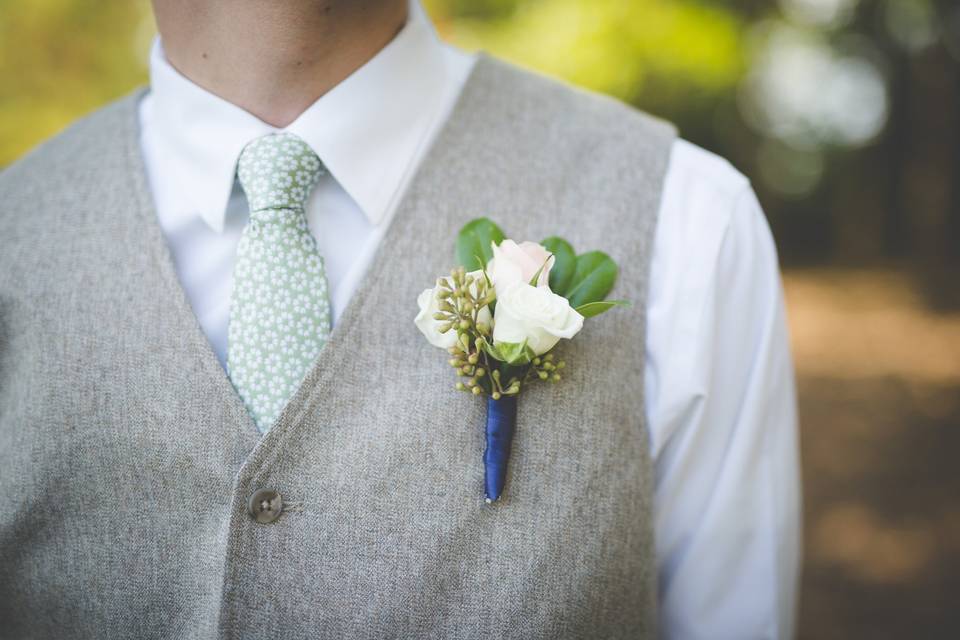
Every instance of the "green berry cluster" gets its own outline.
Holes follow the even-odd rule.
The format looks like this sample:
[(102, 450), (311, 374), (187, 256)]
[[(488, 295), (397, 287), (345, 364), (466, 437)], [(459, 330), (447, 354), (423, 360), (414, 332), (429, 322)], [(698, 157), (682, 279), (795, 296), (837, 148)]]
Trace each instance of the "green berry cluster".
[(560, 370), (565, 369), (565, 362), (561, 360), (554, 363), (553, 353), (548, 353), (542, 356), (532, 359), (530, 370), (528, 375), (535, 376), (539, 379), (544, 381), (557, 382), (561, 380)]

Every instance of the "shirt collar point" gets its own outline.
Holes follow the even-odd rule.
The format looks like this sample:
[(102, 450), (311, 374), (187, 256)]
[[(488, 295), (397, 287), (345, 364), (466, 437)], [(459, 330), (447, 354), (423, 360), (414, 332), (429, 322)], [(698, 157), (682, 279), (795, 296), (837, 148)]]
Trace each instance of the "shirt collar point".
[(341, 186), (356, 204), (368, 222), (375, 227), (380, 225), (384, 218), (388, 204), (380, 194), (374, 190), (356, 185), (339, 182)]
[(217, 211), (209, 209), (201, 213), (200, 217), (209, 228), (218, 235), (224, 231), (225, 223), (225, 210)]

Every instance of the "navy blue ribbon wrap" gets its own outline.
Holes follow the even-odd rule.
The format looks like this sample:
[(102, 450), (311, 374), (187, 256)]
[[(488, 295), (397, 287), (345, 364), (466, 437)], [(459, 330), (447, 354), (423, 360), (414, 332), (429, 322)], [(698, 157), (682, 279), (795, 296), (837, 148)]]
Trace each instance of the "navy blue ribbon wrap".
[(485, 495), (487, 503), (492, 503), (500, 498), (505, 486), (508, 463), (514, 434), (516, 427), (517, 405), (517, 395), (510, 395), (495, 399), (487, 397), (487, 414), (485, 434), (486, 448), (484, 453), (485, 487)]

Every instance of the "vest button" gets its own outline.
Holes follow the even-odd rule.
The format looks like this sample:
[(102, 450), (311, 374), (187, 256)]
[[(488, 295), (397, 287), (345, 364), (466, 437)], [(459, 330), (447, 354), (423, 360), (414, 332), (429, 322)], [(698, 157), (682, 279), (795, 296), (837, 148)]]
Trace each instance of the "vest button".
[(282, 510), (282, 497), (278, 492), (267, 489), (260, 489), (252, 494), (248, 501), (248, 510), (251, 516), (259, 523), (265, 524), (274, 522), (280, 515)]

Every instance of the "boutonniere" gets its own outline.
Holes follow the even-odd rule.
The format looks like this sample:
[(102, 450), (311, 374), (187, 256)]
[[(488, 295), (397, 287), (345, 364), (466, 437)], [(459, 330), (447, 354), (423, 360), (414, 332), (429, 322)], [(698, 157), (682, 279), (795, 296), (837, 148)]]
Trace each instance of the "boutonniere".
[(496, 502), (504, 489), (508, 461), (516, 425), (517, 397), (529, 383), (561, 381), (565, 362), (555, 358), (552, 351), (561, 339), (571, 339), (580, 331), (586, 318), (594, 317), (626, 301), (606, 300), (617, 276), (617, 264), (603, 252), (592, 251), (577, 256), (569, 242), (554, 236), (540, 242), (516, 242), (506, 238), (502, 230), (487, 218), (478, 218), (463, 226), (456, 239), (456, 257), (460, 265), (420, 294), (415, 324), (431, 344), (449, 351), (449, 363), (459, 378), (456, 389), (487, 398), (486, 447), (484, 458), (486, 503)]

